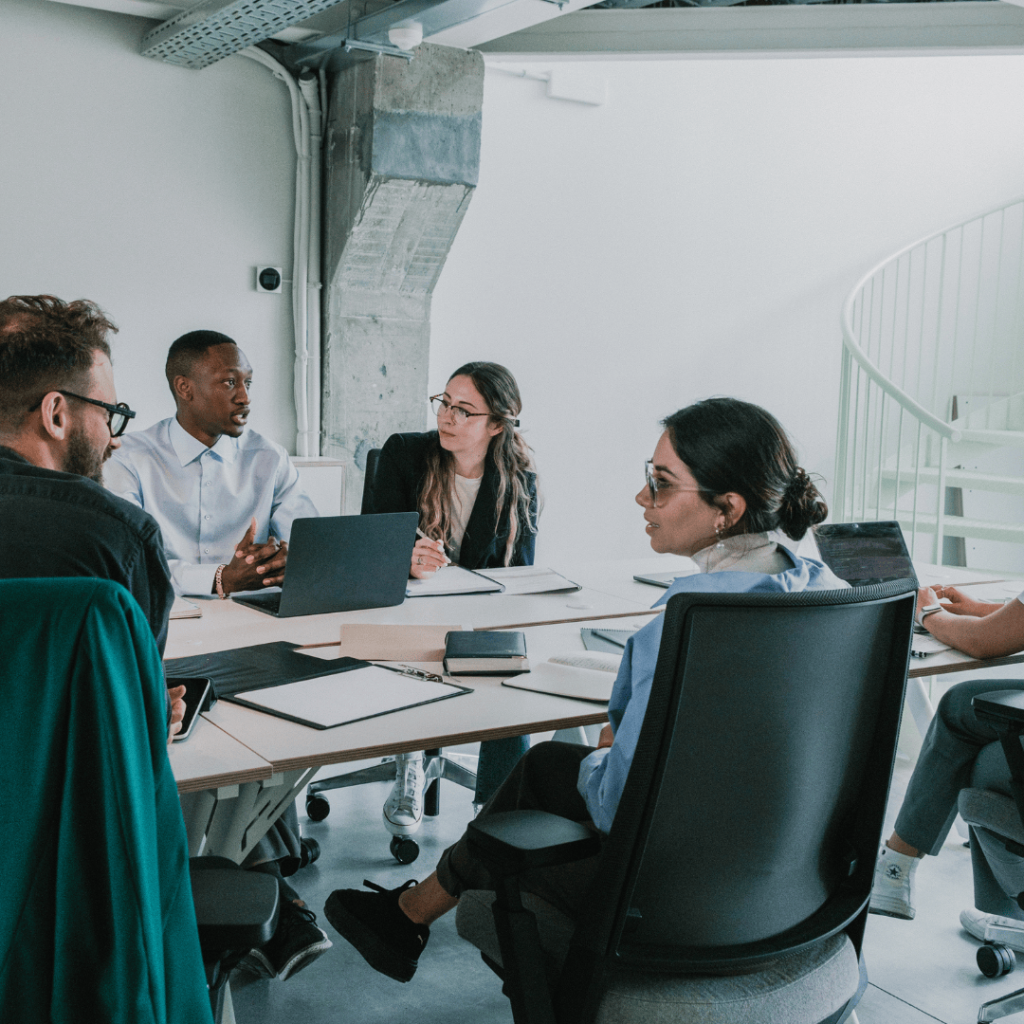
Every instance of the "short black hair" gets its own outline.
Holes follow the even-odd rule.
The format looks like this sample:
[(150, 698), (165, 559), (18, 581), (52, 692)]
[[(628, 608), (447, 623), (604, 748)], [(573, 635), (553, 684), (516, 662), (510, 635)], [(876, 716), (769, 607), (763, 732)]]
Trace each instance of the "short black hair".
[(0, 302), (0, 431), (16, 432), (29, 411), (50, 391), (65, 390), (81, 393), (88, 388), (96, 351), (110, 357), (107, 335), (118, 330), (94, 302), (83, 299), (67, 302), (51, 295), (12, 296)]
[(185, 334), (176, 339), (170, 347), (166, 361), (165, 372), (169, 386), (174, 394), (174, 379), (178, 376), (188, 376), (196, 360), (202, 357), (210, 348), (225, 344), (229, 344), (237, 347), (237, 343), (227, 335), (211, 330), (196, 330)]

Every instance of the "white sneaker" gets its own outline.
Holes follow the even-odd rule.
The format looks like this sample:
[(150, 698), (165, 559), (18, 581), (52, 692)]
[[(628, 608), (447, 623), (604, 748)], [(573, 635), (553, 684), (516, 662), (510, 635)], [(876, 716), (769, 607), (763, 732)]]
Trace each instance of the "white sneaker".
[(425, 786), (423, 753), (401, 754), (395, 758), (396, 770), (396, 780), (389, 796), (383, 808), (383, 819), (385, 827), (392, 835), (400, 836), (409, 835), (418, 831), (422, 823), (423, 811), (423, 793)]
[(1018, 952), (1024, 952), (1024, 921), (985, 913), (972, 908), (961, 912), (960, 921), (963, 928), (971, 935), (984, 942), (991, 942), (1003, 944)]
[(873, 884), (870, 897), (869, 912), (909, 920), (915, 917), (915, 909), (913, 904), (912, 885), (913, 876), (920, 859), (899, 853), (884, 845), (880, 847), (874, 870)]

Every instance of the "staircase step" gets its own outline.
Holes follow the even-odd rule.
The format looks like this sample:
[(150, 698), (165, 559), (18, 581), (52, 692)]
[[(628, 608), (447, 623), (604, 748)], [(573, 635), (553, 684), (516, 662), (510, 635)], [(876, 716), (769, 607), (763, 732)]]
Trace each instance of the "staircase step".
[[(955, 468), (946, 470), (946, 486), (1024, 496), (1024, 478), (999, 475)], [(919, 473), (903, 467), (900, 472), (901, 485), (912, 487), (917, 479), (922, 484), (934, 486), (938, 484), (939, 471), (936, 467), (922, 468)], [(896, 469), (882, 469), (882, 479), (888, 482), (896, 482)]]
[[(962, 429), (961, 434), (961, 442), (950, 445), (950, 450), (956, 451), (960, 444), (975, 444), (990, 447), (1024, 447), (1024, 431), (1012, 430), (980, 429)], [(954, 421), (950, 426), (957, 427), (958, 423)]]
[(1019, 393), (1011, 396), (992, 397), (988, 404), (981, 405), (982, 399), (975, 399), (980, 407), (971, 409), (953, 424), (962, 424), (964, 428), (970, 429), (975, 428), (984, 430), (1017, 431), (1024, 429), (1024, 395)]
[[(1012, 524), (950, 516), (944, 518), (943, 533), (947, 536), (978, 540), (1007, 541), (1017, 543), (1024, 543), (1024, 524)], [(934, 515), (918, 514), (917, 519), (917, 531), (925, 533), (934, 533), (936, 529), (936, 519)], [(895, 517), (905, 531), (909, 532), (913, 525), (913, 518), (900, 510)]]

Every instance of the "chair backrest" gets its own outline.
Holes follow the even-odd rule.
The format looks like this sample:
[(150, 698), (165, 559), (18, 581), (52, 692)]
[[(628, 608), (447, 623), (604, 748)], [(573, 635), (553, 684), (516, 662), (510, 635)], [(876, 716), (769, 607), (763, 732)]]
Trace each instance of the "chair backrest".
[(375, 447), (367, 452), (360, 514), (369, 514), (372, 510), (372, 498), (376, 469), (381, 449)]
[(663, 637), (644, 726), (585, 916), (580, 920), (563, 976), (579, 1001), (600, 971), (619, 967), (701, 973), (754, 969), (760, 962), (803, 948), (845, 929), (860, 947), (851, 925), (866, 909), (895, 751), (909, 659), (915, 592), (909, 580), (862, 588), (782, 594), (679, 594), (668, 601)]
[(212, 1021), (189, 881), (187, 842), (175, 785), (168, 761), (165, 683), (158, 651), (150, 628), (134, 598), (116, 582), (87, 578), (0, 581), (0, 670), (6, 727), (0, 750), (0, 816), (7, 838), (0, 860), (9, 891), (0, 914), (0, 1021), (49, 1020), (57, 1006), (62, 1020), (159, 1021)]

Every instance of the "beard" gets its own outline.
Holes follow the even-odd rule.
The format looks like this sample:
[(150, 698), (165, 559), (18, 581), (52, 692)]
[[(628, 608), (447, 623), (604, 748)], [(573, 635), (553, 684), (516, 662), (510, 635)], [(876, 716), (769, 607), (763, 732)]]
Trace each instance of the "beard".
[(77, 429), (69, 435), (62, 472), (83, 476), (102, 485), (102, 468), (107, 456), (108, 446), (98, 450), (93, 449), (83, 431)]

